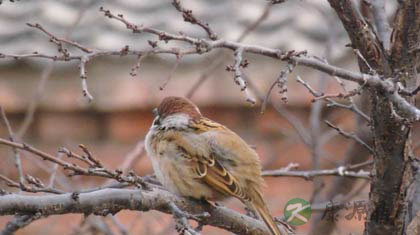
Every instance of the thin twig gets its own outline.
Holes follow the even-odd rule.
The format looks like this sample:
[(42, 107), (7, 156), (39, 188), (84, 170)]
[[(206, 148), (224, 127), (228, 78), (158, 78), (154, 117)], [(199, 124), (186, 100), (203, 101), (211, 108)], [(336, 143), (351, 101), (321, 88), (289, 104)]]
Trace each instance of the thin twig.
[(359, 87), (346, 93), (339, 92), (335, 94), (324, 94), (320, 96), (314, 98), (313, 101), (314, 101), (322, 99), (326, 99), (326, 100), (330, 98), (342, 98), (344, 99), (349, 98), (353, 96), (360, 95), (362, 88), (362, 86)]
[[(15, 162), (15, 166), (18, 172), (19, 180), (19, 182), (22, 186), (24, 183), (24, 177), (23, 172), (22, 165), (19, 152), (17, 148), (13, 147), (12, 149), (14, 154)], [(13, 142), (17, 141), (16, 140), (16, 138), (8, 119), (4, 110), (0, 105), (0, 115), (3, 120), (3, 121), (5, 124), (9, 134), (9, 139)]]
[[(32, 24), (33, 23), (28, 23), (26, 24), (30, 27), (39, 29), (41, 31), (51, 38), (52, 40), (65, 43), (79, 49), (84, 52), (89, 53), (93, 52), (93, 50), (82, 45), (74, 41), (66, 39), (67, 38), (60, 38), (54, 35), (48, 31), (38, 23)], [(79, 16), (78, 18), (80, 18)]]
[(311, 206), (312, 211), (325, 211), (331, 203), (334, 203), (334, 207), (336, 205), (340, 207), (341, 206), (345, 206), (351, 200), (363, 191), (363, 190), (366, 186), (370, 185), (370, 181), (365, 181), (365, 182), (350, 194), (346, 195), (344, 198), (340, 199), (336, 202), (337, 201), (331, 201), (320, 203), (319, 203), (312, 205)]
[(329, 102), (327, 105), (327, 107), (335, 107), (347, 109), (357, 114), (364, 119), (367, 123), (371, 123), (371, 118), (357, 107), (354, 103), (350, 103), (349, 105), (344, 105), (346, 104), (339, 103), (333, 100), (328, 100)]
[(243, 41), (246, 37), (248, 35), (258, 27), (264, 20), (268, 18), (269, 14), (273, 4), (270, 2), (271, 3), (267, 3), (263, 11), (259, 17), (244, 30), (238, 38), (237, 41), (239, 42)]
[[(310, 140), (310, 136), (307, 130), (303, 124), (299, 119), (299, 118), (294, 115), (286, 109), (280, 105), (275, 104), (275, 103), (270, 100), (269, 101), (269, 102), (276, 111), (291, 125), (299, 136), (302, 141), (305, 145), (310, 146), (311, 142)], [(258, 91), (257, 87), (251, 81), (245, 77), (250, 87), (256, 95), (261, 102), (263, 102), (264, 98), (263, 94), (262, 93)]]
[[(140, 159), (140, 157), (144, 155), (145, 149), (144, 141), (139, 141), (133, 149), (122, 158), (126, 159), (124, 161), (119, 167), (122, 171), (127, 171), (131, 170), (130, 168), (136, 165), (136, 164)], [(113, 179), (109, 179), (103, 184), (110, 184), (112, 180)]]
[[(354, 103), (351, 96), (347, 97), (351, 100), (349, 105), (345, 105), (337, 102), (330, 98), (326, 98), (324, 99), (328, 101), (327, 107), (337, 107), (347, 109), (359, 115), (363, 118), (369, 123), (371, 122), (370, 117), (360, 110)], [(300, 78), (300, 76), (296, 76), (296, 78), (297, 82), (301, 83), (314, 97), (321, 97), (325, 95), (323, 93), (319, 93), (312, 88), (309, 84)], [(342, 84), (341, 80), (338, 79), (337, 81), (344, 86), (344, 84)], [(345, 87), (342, 88), (345, 89)]]
[(241, 66), (242, 67), (246, 67), (248, 63), (243, 64), (243, 48), (238, 48), (235, 52), (235, 63), (232, 69), (234, 73), (234, 82), (240, 87), (241, 91), (245, 92), (246, 100), (246, 101), (252, 103), (250, 104), (255, 104), (256, 102), (254, 98), (250, 94), (245, 81), (242, 76)]
[[(199, 235), (201, 234), (194, 230), (188, 222), (188, 218), (197, 218), (197, 217), (180, 210), (173, 202), (168, 202), (168, 206), (172, 213), (176, 224), (176, 229), (180, 235), (188, 234), (191, 235)], [(198, 220), (200, 219), (195, 219)]]
[(279, 89), (278, 93), (282, 95), (282, 101), (286, 103), (288, 102), (287, 95), (286, 96), (287, 88), (287, 83), (288, 75), (292, 73), (295, 66), (295, 64), (287, 63), (286, 68), (281, 71), (279, 75), (272, 84), (267, 92), (262, 104), (261, 109), (261, 113), (264, 113), (267, 105), (267, 102), (270, 97), (271, 91), (275, 88), (276, 84)]
[(121, 235), (128, 235), (129, 233), (129, 231), (124, 224), (122, 224), (116, 216), (112, 215), (110, 215), (111, 220), (116, 227), (117, 227)]
[(323, 95), (323, 93), (319, 93), (312, 88), (308, 83), (303, 80), (302, 80), (300, 76), (296, 76), (296, 81), (300, 83), (315, 97), (319, 97)]
[(80, 66), (79, 64), (81, 83), (83, 96), (87, 98), (90, 103), (93, 99), (93, 97), (90, 93), (88, 89), (87, 80), (87, 76), (85, 66), (86, 68), (86, 64), (89, 60), (89, 57), (85, 56), (82, 56), (80, 60)]
[(90, 161), (89, 160), (86, 156), (75, 153), (66, 148), (63, 147), (58, 149), (58, 153), (60, 153), (64, 154), (69, 158), (74, 158), (80, 161), (85, 163), (90, 167), (94, 167), (94, 164)]
[[(92, 229), (93, 231), (97, 231), (98, 234), (107, 235), (115, 235), (113, 231), (111, 229), (107, 222), (104, 218), (106, 217), (102, 216), (90, 215), (88, 216), (84, 216), (83, 219), (80, 224), (82, 226), (78, 226), (81, 227), (76, 229), (75, 230), (73, 234), (76, 235), (80, 234), (84, 234), (87, 233), (83, 231), (83, 227), (86, 227), (86, 231)], [(102, 214), (97, 214), (100, 215)]]
[(83, 150), (82, 151), (86, 154), (87, 159), (91, 162), (93, 167), (95, 167), (102, 168), (103, 166), (100, 161), (95, 158), (90, 152), (87, 147), (82, 144), (79, 144), (79, 148)]
[(353, 52), (358, 56), (360, 60), (362, 60), (365, 65), (366, 65), (369, 70), (370, 73), (375, 74), (376, 74), (376, 71), (372, 68), (368, 62), (361, 53), (360, 50), (356, 49), (353, 49)]
[[(337, 107), (346, 108), (353, 112), (357, 114), (361, 117), (365, 119), (365, 120), (369, 125), (371, 122), (371, 121), (370, 117), (361, 110), (358, 107), (352, 96), (349, 96), (348, 98), (350, 102), (350, 103), (348, 106), (344, 105), (340, 105), (340, 104), (336, 102), (331, 99), (327, 99), (328, 102), (329, 100), (329, 104), (327, 104), (327, 107), (332, 107), (336, 106)], [(333, 76), (333, 77), (339, 84), (344, 92), (348, 93), (347, 90), (346, 86), (343, 80), (336, 76)], [(367, 83), (362, 83), (359, 88), (362, 89), (366, 84)]]
[(225, 61), (225, 57), (223, 56), (223, 52), (221, 52), (221, 55), (214, 60), (213, 60), (209, 66), (205, 66), (205, 71), (203, 72), (202, 73), (198, 79), (197, 82), (194, 83), (186, 94), (185, 97), (191, 99), (201, 85), (209, 78), (210, 74), (214, 72), (216, 69), (223, 65), (224, 61)]
[[(50, 184), (48, 184), (50, 188), (54, 187), (54, 184), (57, 173), (58, 167), (59, 165), (58, 164), (54, 164), (53, 167), (52, 173), (50, 174), (49, 183)], [(64, 154), (59, 152), (57, 158), (60, 159), (61, 159), (63, 155)]]
[(56, 194), (61, 194), (65, 192), (54, 188), (48, 187), (34, 187), (31, 185), (27, 185), (18, 183), (10, 179), (5, 176), (0, 174), (0, 180), (6, 183), (7, 186), (10, 187), (20, 189), (21, 191), (33, 193), (37, 193), (42, 192)]
[(17, 133), (17, 135), (20, 140), (24, 136), (33, 120), (35, 112), (43, 95), (47, 81), (49, 79), (54, 67), (54, 64), (55, 63), (51, 62), (46, 65), (41, 74), (41, 77), (34, 95), (32, 99), (31, 99), (23, 121)]
[[(193, 84), (193, 85), (187, 93), (185, 97), (190, 98), (191, 98), (202, 84), (209, 78), (211, 73), (212, 73), (218, 68), (223, 65), (223, 64), (226, 59), (226, 53), (223, 51), (219, 51), (219, 52), (215, 59), (214, 58), (209, 66), (205, 66), (206, 70), (202, 73), (196, 83)], [(272, 7), (272, 3), (268, 3), (265, 8), (261, 15), (252, 23), (247, 27), (245, 29), (242, 33), (237, 39), (236, 42), (241, 42), (253, 31), (267, 18)]]
[[(312, 170), (316, 171), (321, 169), (321, 158), (324, 154), (322, 150), (322, 145), (320, 136), (322, 135), (321, 126), (320, 122), (322, 114), (322, 109), (323, 107), (322, 102), (316, 101), (311, 105), (310, 116), (309, 118), (310, 126), (309, 130), (311, 139), (311, 143), (309, 147), (311, 149), (312, 161)], [(320, 194), (323, 187), (325, 185), (322, 178), (315, 178), (313, 181), (313, 190), (309, 201), (312, 205), (315, 202), (319, 201)], [(318, 81), (318, 90), (324, 92), (326, 85), (326, 79), (322, 78), (326, 74), (319, 74), (320, 77)], [(326, 58), (330, 57), (330, 52), (328, 49), (332, 37), (329, 36), (328, 44), (326, 50)]]
[(142, 156), (144, 156), (145, 150), (145, 146), (144, 141), (138, 141), (134, 148), (124, 156), (124, 160), (123, 164), (120, 165), (120, 168), (124, 171), (129, 170), (130, 167), (133, 167), (140, 158)]
[(326, 120), (324, 122), (330, 127), (334, 129), (340, 134), (347, 138), (353, 139), (355, 141), (364, 147), (371, 153), (373, 154), (374, 152), (373, 148), (371, 147), (357, 136), (355, 133), (351, 132), (346, 132), (341, 129), (330, 122)]
[[(139, 157), (143, 155), (143, 154), (145, 150), (144, 147), (144, 143), (143, 141), (139, 141), (134, 148), (134, 149), (127, 154), (123, 157), (124, 161), (118, 168), (125, 172), (132, 169), (128, 169), (137, 163), (136, 162), (141, 158)], [(122, 188), (130, 186), (132, 184), (122, 183), (114, 184), (111, 182), (115, 179), (107, 179), (103, 184), (103, 186), (91, 189), (90, 188), (91, 192), (105, 188)], [(111, 215), (111, 218), (114, 224), (118, 227), (121, 234), (128, 234), (128, 231), (123, 224), (120, 223), (117, 218), (113, 215)], [(146, 179), (142, 179), (138, 177), (133, 173), (130, 171), (132, 177), (136, 180), (147, 181)], [(75, 155), (69, 151), (68, 151), (70, 154)], [(90, 161), (88, 161), (89, 166), (90, 165)], [(148, 187), (144, 187), (149, 189), (151, 189)], [(78, 156), (81, 157), (86, 157), (84, 156)], [(87, 160), (87, 156), (85, 159)]]
[(210, 39), (213, 40), (217, 40), (218, 37), (217, 36), (215, 32), (210, 28), (209, 24), (202, 21), (197, 18), (192, 14), (192, 10), (190, 10), (186, 9), (181, 6), (180, 0), (173, 0), (172, 3), (173, 6), (180, 12), (181, 12), (184, 19), (184, 21), (188, 22), (192, 24), (198, 25), (205, 30), (205, 31)]
[(105, 168), (84, 168), (73, 163), (69, 163), (54, 156), (37, 149), (25, 143), (18, 143), (10, 141), (0, 138), (0, 144), (9, 146), (24, 150), (33, 154), (36, 156), (40, 157), (44, 160), (52, 162), (58, 164), (66, 170), (72, 171), (71, 175), (83, 175), (98, 176), (106, 178), (111, 178), (116, 180), (120, 182), (126, 182), (134, 185), (140, 187), (148, 187), (148, 183), (145, 182), (142, 178), (137, 176), (130, 172), (127, 176), (123, 175), (122, 171), (118, 169), (113, 171)]
[(146, 55), (139, 54), (137, 58), (136, 64), (131, 69), (130, 75), (133, 77), (137, 76), (137, 73), (138, 75), (140, 69), (141, 63), (146, 56)]
[(159, 88), (160, 90), (164, 90), (166, 86), (169, 82), (173, 76), (181, 61), (182, 55), (177, 55), (176, 57), (176, 61), (167, 77), (166, 78), (164, 82)]

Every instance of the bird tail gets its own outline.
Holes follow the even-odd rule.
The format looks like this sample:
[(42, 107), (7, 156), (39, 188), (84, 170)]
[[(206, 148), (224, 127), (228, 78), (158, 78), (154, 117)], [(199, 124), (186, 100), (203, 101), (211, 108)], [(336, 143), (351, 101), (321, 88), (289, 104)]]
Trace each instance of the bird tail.
[(285, 233), (282, 233), (277, 225), (273, 219), (265, 202), (260, 192), (256, 190), (252, 190), (253, 197), (250, 197), (254, 200), (251, 202), (245, 203), (249, 206), (256, 212), (258, 213), (261, 218), (267, 226), (270, 231), (272, 235), (281, 235)]

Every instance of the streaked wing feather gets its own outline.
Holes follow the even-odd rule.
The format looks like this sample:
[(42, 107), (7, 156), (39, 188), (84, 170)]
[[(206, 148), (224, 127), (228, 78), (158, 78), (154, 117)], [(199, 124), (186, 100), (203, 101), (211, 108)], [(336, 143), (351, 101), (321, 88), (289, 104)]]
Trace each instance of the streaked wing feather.
[[(212, 152), (209, 156), (199, 156), (195, 157), (197, 165), (195, 167), (198, 177), (202, 179), (213, 188), (224, 194), (230, 195), (241, 200), (249, 201), (249, 197), (244, 193), (239, 184), (237, 179), (219, 162), (215, 156), (217, 153)], [(229, 130), (225, 127), (208, 119), (200, 119), (200, 123), (196, 124), (202, 126), (206, 126), (205, 131), (220, 130), (227, 131)]]
[[(229, 171), (229, 164), (226, 160), (225, 152), (219, 150), (229, 146), (232, 148), (236, 144), (242, 147), (247, 144), (242, 141), (239, 137), (225, 127), (208, 119), (203, 118), (192, 124), (193, 129), (199, 133), (205, 133), (209, 131), (220, 130), (214, 133), (222, 133), (215, 144), (217, 147), (210, 148), (210, 154), (203, 156), (198, 153), (191, 144), (183, 140), (178, 141), (178, 145), (183, 147), (179, 148), (183, 153), (181, 156), (189, 160), (198, 179), (201, 179), (212, 188), (223, 194), (229, 195), (237, 198), (258, 212), (258, 213), (267, 225), (272, 234), (278, 235), (282, 234), (272, 218), (260, 192), (259, 187), (251, 187), (247, 188), (246, 192), (241, 188), (237, 179)], [(248, 161), (240, 164), (248, 164), (252, 166), (258, 166), (258, 159), (251, 149), (241, 148), (244, 152), (237, 152), (233, 154), (244, 154), (250, 158), (241, 159)], [(250, 176), (256, 176), (249, 179), (254, 181), (254, 185), (262, 184), (260, 177), (259, 169), (257, 167), (255, 171), (248, 171)], [(227, 168), (222, 164), (227, 164)]]
[(207, 169), (207, 173), (201, 178), (213, 188), (224, 194), (230, 195), (236, 197), (240, 199), (244, 199), (242, 191), (236, 179), (217, 161), (215, 161), (215, 166), (211, 167), (205, 164), (198, 162), (197, 166), (204, 165)]

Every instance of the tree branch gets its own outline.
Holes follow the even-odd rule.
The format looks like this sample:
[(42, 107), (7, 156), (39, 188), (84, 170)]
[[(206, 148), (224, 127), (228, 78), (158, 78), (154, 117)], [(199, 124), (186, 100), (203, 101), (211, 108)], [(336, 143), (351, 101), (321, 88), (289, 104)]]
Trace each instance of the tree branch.
[(1, 231), (0, 232), (1, 235), (11, 235), (15, 234), (16, 231), (28, 225), (34, 221), (41, 218), (42, 216), (42, 214), (37, 212), (38, 213), (36, 213), (32, 215), (19, 215), (15, 216), (13, 220), (8, 222), (3, 230)]
[[(17, 148), (13, 146), (12, 150), (14, 154), (15, 162), (15, 166), (18, 172), (19, 180), (19, 184), (23, 185), (24, 183), (24, 176), (19, 152)], [(12, 141), (10, 142), (14, 142), (16, 141), (16, 137), (13, 131), (5, 112), (3, 108), (0, 105), (0, 117), (2, 118), (5, 125), (9, 134), (9, 139)]]
[(276, 170), (266, 170), (262, 172), (262, 176), (271, 176), (278, 177), (282, 176), (293, 177), (301, 177), (307, 179), (305, 180), (310, 180), (315, 177), (322, 176), (342, 176), (358, 178), (370, 179), (370, 172), (365, 171), (361, 170), (357, 172), (352, 170), (366, 166), (371, 165), (374, 161), (367, 161), (363, 163), (346, 166), (341, 166), (336, 168), (330, 169), (317, 170), (307, 171), (296, 171), (290, 170), (290, 167), (288, 167)]
[[(158, 36), (158, 39), (165, 42), (173, 41), (182, 41), (194, 46), (187, 48), (174, 48), (166, 49), (155, 47), (149, 50), (140, 51), (131, 49), (127, 46), (118, 51), (106, 50), (94, 50), (90, 53), (76, 56), (72, 55), (48, 55), (36, 52), (30, 54), (16, 55), (0, 53), (0, 58), (11, 58), (15, 59), (28, 58), (41, 58), (62, 61), (80, 60), (80, 71), (84, 93), (89, 98), (85, 76), (84, 65), (88, 61), (96, 57), (118, 55), (120, 56), (133, 55), (137, 56), (146, 54), (151, 55), (164, 54), (185, 55), (206, 53), (217, 48), (225, 48), (235, 51), (236, 59), (236, 63), (243, 53), (249, 53), (262, 55), (285, 61), (291, 62), (315, 69), (331, 75), (340, 77), (346, 80), (352, 81), (362, 85), (363, 83), (367, 87), (371, 87), (388, 93), (392, 100), (404, 113), (410, 115), (406, 118), (412, 121), (420, 121), (420, 110), (406, 102), (401, 97), (393, 93), (397, 89), (392, 81), (384, 81), (377, 75), (371, 75), (356, 73), (327, 64), (314, 57), (307, 56), (305, 52), (286, 51), (254, 45), (219, 39), (214, 41), (201, 38), (196, 38), (181, 34), (173, 34), (153, 28), (133, 24), (126, 20), (121, 14), (115, 15), (108, 10), (100, 9), (104, 13), (106, 17), (120, 21), (129, 29), (134, 33), (149, 33)], [(372, 65), (368, 57), (367, 60)], [(243, 89), (243, 84), (240, 89)]]
[(263, 222), (252, 218), (221, 206), (214, 206), (178, 197), (166, 191), (156, 188), (151, 191), (125, 189), (105, 189), (87, 193), (79, 193), (76, 198), (72, 193), (57, 195), (35, 196), (19, 195), (11, 194), (0, 196), (0, 215), (27, 214), (41, 213), (44, 216), (71, 213), (78, 213), (102, 215), (113, 214), (125, 209), (130, 210), (137, 210), (141, 211), (156, 210), (166, 213), (172, 213), (167, 203), (172, 202), (181, 210), (194, 215), (208, 213), (209, 217), (189, 218), (190, 219), (198, 219), (202, 224), (215, 226), (237, 234), (252, 235), (263, 235), (270, 234)]
[(344, 137), (352, 139), (359, 144), (366, 148), (369, 152), (373, 154), (374, 152), (373, 148), (371, 147), (362, 140), (354, 133), (349, 133), (344, 131), (330, 122), (326, 120), (324, 122), (330, 127), (337, 131), (339, 134), (344, 136)]
[(173, 0), (172, 3), (173, 6), (180, 12), (181, 12), (184, 19), (184, 21), (189, 22), (192, 24), (198, 25), (199, 26), (207, 33), (208, 37), (212, 40), (217, 40), (218, 37), (217, 36), (215, 32), (210, 28), (209, 24), (200, 20), (192, 14), (192, 10), (190, 10), (186, 9), (181, 6), (180, 0)]
[(378, 35), (382, 43), (385, 50), (389, 50), (390, 46), (390, 35), (391, 33), (385, 9), (385, 1), (381, 0), (373, 0), (371, 1), (370, 1), (372, 12)]

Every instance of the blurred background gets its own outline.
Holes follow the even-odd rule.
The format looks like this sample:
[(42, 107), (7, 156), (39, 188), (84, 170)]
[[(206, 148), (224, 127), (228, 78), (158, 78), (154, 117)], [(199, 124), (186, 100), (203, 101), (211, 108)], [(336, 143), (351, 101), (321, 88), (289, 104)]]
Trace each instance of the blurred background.
[[(262, 115), (260, 97), (264, 97), (272, 84), (286, 65), (278, 61), (260, 56), (244, 54), (250, 65), (244, 70), (253, 95), (258, 101), (255, 106), (248, 105), (238, 86), (233, 82), (233, 73), (226, 71), (225, 67), (234, 63), (232, 52), (227, 50), (215, 50), (207, 54), (182, 57), (179, 62), (171, 55), (146, 57), (141, 62), (139, 71), (134, 76), (130, 74), (137, 61), (136, 57), (102, 57), (90, 61), (87, 67), (88, 85), (94, 100), (90, 102), (83, 98), (77, 62), (55, 62), (43, 59), (0, 60), (0, 103), (20, 139), (56, 156), (59, 146), (78, 152), (78, 144), (84, 144), (107, 167), (113, 169), (120, 168), (129, 156), (131, 160), (126, 170), (132, 169), (139, 175), (152, 174), (151, 164), (140, 145), (153, 119), (151, 111), (163, 98), (170, 95), (189, 96), (201, 109), (203, 114), (235, 131), (257, 150), (266, 170), (285, 167), (290, 163), (298, 163), (301, 170), (336, 168), (344, 163), (346, 155), (368, 155), (353, 143), (326, 126), (323, 120), (328, 120), (346, 131), (353, 131), (360, 124), (350, 110), (326, 107), (326, 102), (312, 102), (312, 94), (294, 79), (298, 75), (318, 91), (333, 93), (343, 91), (336, 79), (298, 66), (288, 78), (288, 92), (281, 95), (276, 87), (271, 94), (270, 103)], [(26, 26), (25, 23), (40, 23), (44, 28), (58, 36), (71, 39), (87, 47), (110, 50), (121, 50), (125, 45), (137, 49), (149, 48), (148, 40), (157, 40), (156, 37), (145, 34), (133, 34), (117, 21), (106, 18), (99, 10), (100, 6), (123, 15), (128, 21), (174, 33), (181, 31), (188, 35), (205, 38), (203, 30), (184, 21), (168, 0), (146, 1), (125, 0), (105, 1), (85, 0), (63, 1), (28, 1), (4, 2), (0, 5), (0, 53), (11, 54), (33, 53), (57, 54), (57, 47), (40, 31)], [(357, 72), (356, 56), (346, 45), (349, 41), (335, 14), (324, 0), (290, 1), (272, 6), (267, 6), (267, 1), (213, 0), (181, 1), (184, 7), (192, 10), (197, 17), (207, 22), (220, 38), (287, 50), (306, 51), (310, 54), (325, 58), (332, 64)], [(114, 217), (101, 217), (91, 216), (87, 219), (78, 214), (55, 216), (38, 220), (16, 234), (124, 234), (124, 229), (130, 234), (176, 234), (171, 216), (156, 211), (146, 212), (122, 211)], [(338, 188), (333, 176), (312, 180), (287, 177), (266, 177), (267, 187), (264, 193), (273, 215), (282, 217), (285, 204), (289, 199), (300, 197), (320, 207), (330, 200), (353, 194), (349, 201), (368, 200), (369, 187), (366, 180), (351, 179), (351, 185), (346, 193), (334, 192)], [(105, 179), (91, 177), (67, 177), (61, 169), (57, 171), (55, 186), (67, 192), (104, 185)], [(54, 170), (53, 164), (21, 151), (23, 172), (47, 181)], [(364, 220), (344, 218), (353, 210), (344, 210), (337, 218), (331, 234), (362, 234)], [(17, 174), (11, 149), (0, 145), (0, 174), (16, 180)], [(299, 234), (306, 234), (319, 224), (322, 211), (315, 211), (309, 223), (295, 228)], [(242, 204), (233, 199), (222, 203), (227, 206), (243, 212)], [(203, 234), (228, 234), (222, 230), (205, 226)], [(9, 134), (2, 122), (0, 126), (0, 136), (5, 139)], [(2, 229), (12, 216), (2, 216), (0, 220)], [(160, 47), (186, 46), (182, 44), (168, 44), (158, 41)], [(395, 5), (388, 4), (387, 10), (391, 16)], [(13, 191), (4, 184), (0, 181), (0, 188)], [(303, 141), (302, 134), (308, 136), (310, 143)], [(68, 47), (70, 53), (80, 54), (80, 52)], [(347, 105), (348, 100), (336, 100)], [(345, 84), (349, 91), (353, 84)], [(163, 90), (159, 88), (167, 82)]]

